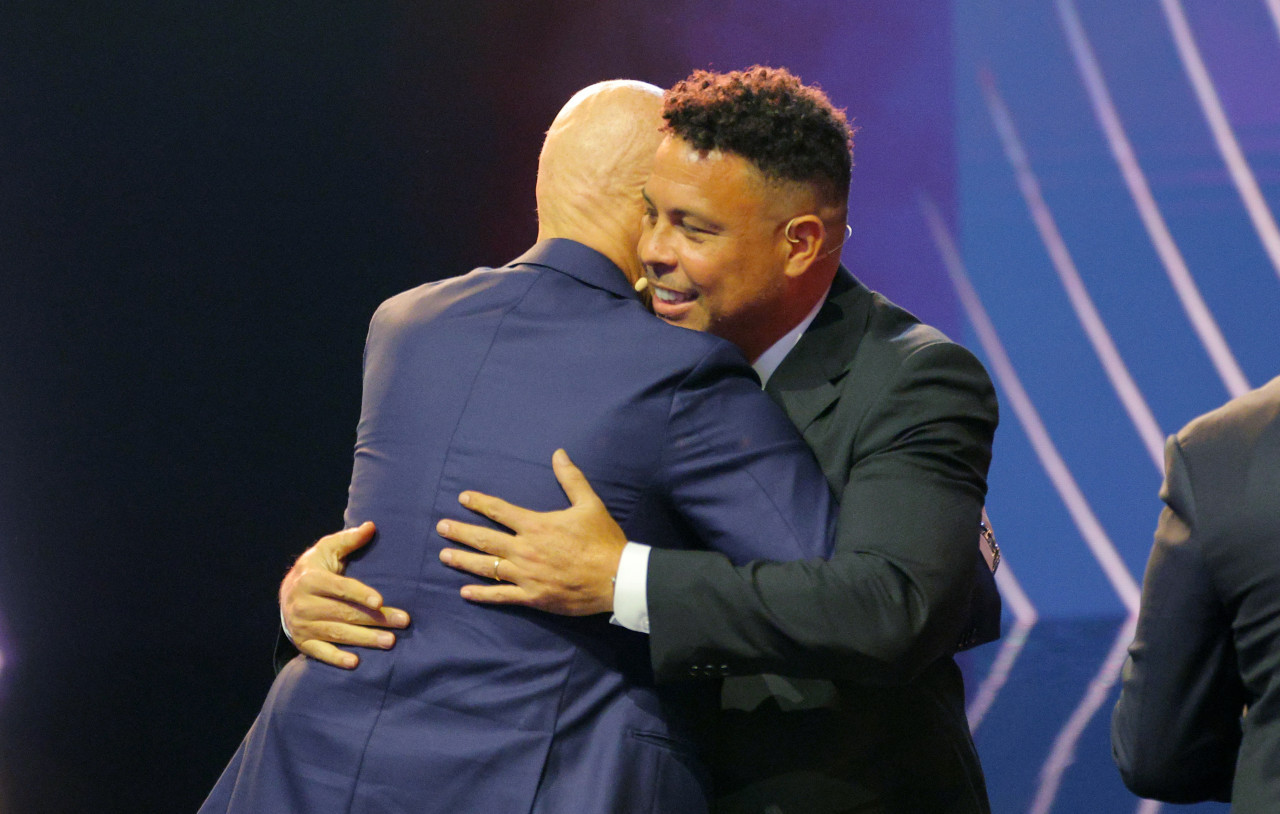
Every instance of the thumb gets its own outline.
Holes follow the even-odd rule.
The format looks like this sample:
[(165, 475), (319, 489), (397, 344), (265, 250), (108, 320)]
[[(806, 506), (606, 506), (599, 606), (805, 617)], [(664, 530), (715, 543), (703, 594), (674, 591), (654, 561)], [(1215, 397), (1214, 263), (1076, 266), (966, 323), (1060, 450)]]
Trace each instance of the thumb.
[(597, 495), (581, 471), (571, 460), (565, 450), (559, 449), (554, 452), (552, 460), (553, 470), (559, 483), (572, 504), (576, 506), (591, 501), (599, 502)]
[(340, 559), (344, 559), (355, 551), (368, 544), (376, 534), (376, 526), (370, 521), (366, 521), (360, 525), (322, 538), (317, 542), (317, 546), (326, 549), (328, 553)]

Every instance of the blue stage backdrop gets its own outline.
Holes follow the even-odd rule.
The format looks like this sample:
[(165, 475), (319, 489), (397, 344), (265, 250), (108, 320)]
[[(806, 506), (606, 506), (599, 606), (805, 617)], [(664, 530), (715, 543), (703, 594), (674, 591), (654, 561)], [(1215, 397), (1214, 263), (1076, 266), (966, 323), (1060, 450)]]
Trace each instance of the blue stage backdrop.
[(1008, 627), (1004, 641), (964, 655), (971, 718), (997, 814), (1153, 812), (1123, 789), (1110, 759), (1106, 726), (1157, 512), (1161, 440), (1195, 415), (1280, 372), (1280, 82), (1280, 6), (1273, 0), (1043, 0), (814, 0), (527, 2), (197, 5), (127, 2), (95, 7), (49, 0), (0, 8), (0, 465), (0, 809), (7, 812), (194, 811), (265, 697), (277, 620), (273, 591), (291, 556), (340, 522), (358, 404), (360, 354), (366, 323), (378, 301), (409, 286), (511, 259), (534, 239), (533, 179), (540, 136), (560, 105), (582, 85), (622, 76), (668, 85), (694, 69), (779, 64), (824, 87), (859, 127), (846, 260), (858, 277), (975, 350), (994, 374), (1003, 404), (988, 501), (1007, 559), (1000, 574)]
[(988, 498), (1008, 559), (1001, 585), (1015, 629), (1001, 650), (976, 654), (971, 663), (971, 714), (997, 811), (1136, 811), (1109, 762), (1107, 731), (1117, 677), (1158, 512), (1163, 440), (1191, 418), (1280, 373), (1280, 229), (1280, 82), (1280, 23), (1276, 3), (1151, 2), (959, 0), (954, 5), (957, 208), (953, 230), (939, 220), (934, 234), (968, 318), (965, 337), (996, 377), (1003, 405)]

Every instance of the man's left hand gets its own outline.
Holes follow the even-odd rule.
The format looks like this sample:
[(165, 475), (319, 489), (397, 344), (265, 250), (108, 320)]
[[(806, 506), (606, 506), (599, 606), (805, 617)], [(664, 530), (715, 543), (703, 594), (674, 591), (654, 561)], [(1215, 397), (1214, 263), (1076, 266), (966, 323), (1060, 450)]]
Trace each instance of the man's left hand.
[(461, 589), (464, 599), (489, 604), (523, 605), (562, 615), (580, 616), (613, 611), (613, 581), (627, 538), (583, 475), (563, 450), (557, 450), (552, 459), (553, 469), (571, 504), (570, 508), (551, 512), (534, 512), (478, 492), (463, 492), (459, 499), (464, 506), (509, 529), (510, 533), (451, 520), (440, 520), (436, 530), (444, 537), (477, 550), (444, 549), (439, 555), (442, 563), (490, 580), (498, 580), (501, 584), (469, 585)]

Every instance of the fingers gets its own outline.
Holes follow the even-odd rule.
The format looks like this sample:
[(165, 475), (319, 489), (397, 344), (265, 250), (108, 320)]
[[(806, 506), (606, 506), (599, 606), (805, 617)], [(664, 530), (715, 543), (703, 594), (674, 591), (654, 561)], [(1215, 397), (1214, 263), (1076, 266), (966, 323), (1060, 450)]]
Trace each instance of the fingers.
[[(373, 609), (354, 603), (316, 597), (295, 602), (286, 615), (291, 634), (301, 633), (315, 635), (314, 631), (305, 630), (304, 626), (330, 624), (353, 625), (383, 628), (405, 628), (409, 622), (409, 615), (401, 609), (388, 607)], [(364, 643), (343, 640), (343, 643)], [(339, 640), (321, 636), (331, 641)]]
[(320, 641), (312, 640), (295, 644), (300, 652), (312, 658), (342, 669), (353, 669), (358, 665), (359, 661), (357, 654), (344, 651), (330, 644)]
[(320, 641), (331, 644), (383, 649), (390, 649), (396, 642), (395, 634), (379, 627), (368, 627), (357, 624), (351, 624), (320, 620), (299, 624), (298, 629), (292, 631), (295, 643), (301, 648), (301, 643), (312, 641)]
[(486, 527), (445, 519), (437, 523), (437, 531), (442, 537), (492, 555), (505, 557), (510, 554), (514, 539), (512, 535)]
[(358, 603), (374, 609), (380, 608), (383, 600), (378, 592), (356, 580), (341, 576), (345, 568), (344, 558), (372, 540), (376, 530), (374, 523), (366, 522), (357, 527), (322, 537), (298, 558), (282, 582), (280, 592), (281, 605), (286, 606), (296, 597), (304, 598), (310, 595), (328, 596)]
[[(439, 558), (444, 564), (459, 570), (464, 571), (483, 578), (494, 579), (494, 568), (496, 556), (491, 554), (470, 552), (453, 549), (445, 549), (440, 552)], [(506, 581), (513, 581), (516, 576), (513, 565), (508, 561), (502, 561), (501, 577)]]
[(338, 599), (376, 611), (382, 607), (382, 598), (378, 592), (356, 579), (336, 574), (326, 570), (308, 568), (301, 574), (293, 591), (295, 595), (303, 595), (320, 596)]
[(373, 523), (367, 522), (356, 527), (323, 537), (299, 557), (281, 583), (279, 595), (283, 623), (299, 651), (311, 657), (337, 667), (352, 669), (358, 665), (359, 657), (336, 646), (342, 645), (388, 649), (395, 645), (396, 636), (384, 628), (405, 628), (410, 622), (408, 614), (399, 608), (384, 607), (381, 595), (360, 581), (343, 575), (345, 558), (373, 540), (376, 530)]
[(580, 616), (603, 612), (600, 608), (593, 607), (583, 603), (565, 602), (554, 592), (550, 593), (535, 587), (531, 589), (514, 584), (503, 583), (494, 585), (469, 585), (461, 587), (460, 594), (465, 600), (482, 604), (524, 606), (562, 615)]
[(366, 545), (374, 538), (376, 527), (371, 521), (367, 521), (358, 526), (320, 538), (315, 545), (340, 559), (344, 559), (357, 550)]
[[(470, 601), (487, 604), (521, 605), (533, 607), (541, 607), (537, 595), (518, 583), (522, 582), (522, 575), (510, 560), (500, 560), (500, 585), (467, 585), (460, 589), (462, 597)], [(440, 560), (446, 565), (486, 579), (494, 579), (495, 556), (487, 554), (448, 549), (443, 549), (440, 554)]]
[(410, 617), (408, 613), (401, 609), (389, 606), (385, 606), (380, 609), (383, 623), (386, 627), (400, 628), (404, 628), (408, 626), (410, 621)]
[(599, 499), (588, 481), (581, 471), (571, 460), (565, 450), (557, 449), (553, 455), (552, 460), (553, 470), (562, 488), (572, 504), (576, 506), (587, 501), (599, 502)]
[(472, 585), (464, 586), (460, 592), (462, 597), (469, 601), (485, 604), (506, 605), (519, 605), (537, 607), (534, 597), (518, 586), (510, 584), (500, 584), (498, 585)]
[[(292, 571), (281, 586), (280, 603), (283, 623), (299, 650), (305, 652), (301, 644), (313, 640), (362, 646), (389, 647), (394, 644), (394, 636), (377, 628), (404, 628), (410, 623), (409, 615), (401, 609), (381, 606), (381, 597), (359, 581), (318, 569), (304, 569), (294, 580)], [(325, 648), (323, 652), (334, 659), (333, 652)]]
[(400, 609), (387, 607), (379, 611), (372, 611), (360, 606), (332, 600), (325, 600), (299, 609), (289, 621), (289, 631), (296, 646), (300, 652), (334, 666), (351, 669), (358, 665), (359, 659), (356, 655), (339, 649), (336, 645), (389, 649), (396, 643), (396, 635), (382, 628), (389, 627), (401, 628), (408, 625), (409, 615)]
[(518, 533), (531, 518), (537, 514), (498, 498), (474, 491), (467, 491), (460, 494), (459, 501), (463, 506), (484, 516), (497, 523)]

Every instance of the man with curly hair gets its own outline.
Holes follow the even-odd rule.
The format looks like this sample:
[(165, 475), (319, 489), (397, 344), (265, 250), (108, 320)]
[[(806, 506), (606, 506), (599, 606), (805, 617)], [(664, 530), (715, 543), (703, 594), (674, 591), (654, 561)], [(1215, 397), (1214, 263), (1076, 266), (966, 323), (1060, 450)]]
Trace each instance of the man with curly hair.
[[(962, 678), (952, 656), (978, 619), (970, 602), (995, 590), (975, 554), (997, 409), (990, 378), (973, 355), (861, 284), (840, 264), (852, 161), (850, 125), (819, 89), (805, 85), (786, 70), (757, 67), (734, 73), (696, 72), (664, 95), (666, 132), (644, 191), (646, 208), (639, 250), (656, 314), (671, 324), (712, 332), (737, 344), (813, 449), (841, 503), (834, 556), (827, 562), (757, 562), (738, 567), (714, 552), (652, 549), (628, 539), (586, 500), (561, 513), (534, 513), (487, 495), (468, 491), (466, 505), (514, 533), (450, 521), (440, 532), (479, 551), (442, 551), (445, 563), (484, 577), (499, 560), (505, 582), (463, 588), (468, 600), (574, 614), (612, 611), (620, 624), (650, 634), (650, 659), (659, 681), (719, 681), (725, 677), (710, 753), (720, 812), (942, 812), (970, 814), (990, 811), (982, 772), (966, 723)], [(324, 634), (343, 643), (366, 644), (369, 634), (351, 626)], [(363, 588), (334, 579), (323, 591), (351, 599)], [(556, 474), (574, 490), (582, 486), (581, 473), (561, 462)], [(313, 632), (316, 605), (288, 619)]]
[[(641, 230), (641, 194), (659, 139), (661, 90), (641, 83), (614, 80), (579, 91), (552, 123), (538, 161), (538, 243), (511, 263), (416, 287), (382, 303), (371, 321), (365, 348), (362, 404), (345, 519), (358, 536), (378, 524), (378, 540), (350, 564), (350, 576), (379, 587), (389, 602), (432, 624), (417, 627), (393, 649), (368, 652), (354, 675), (310, 659), (293, 659), (280, 672), (253, 727), (201, 809), (202, 814), (556, 812), (700, 814), (708, 808), (707, 775), (690, 725), (714, 706), (714, 686), (656, 686), (644, 637), (596, 618), (554, 618), (520, 608), (497, 611), (467, 605), (457, 597), (469, 576), (440, 566), (437, 520), (458, 515), (457, 490), (474, 485), (544, 509), (566, 504), (549, 466), (559, 446), (571, 451), (597, 484), (604, 518), (613, 512), (630, 536), (670, 545), (715, 546), (742, 562), (764, 557), (813, 558), (828, 554), (835, 505), (815, 458), (734, 347), (709, 335), (678, 329), (652, 317), (631, 286), (642, 273), (634, 249)], [(490, 558), (490, 577), (505, 578), (507, 565)]]

